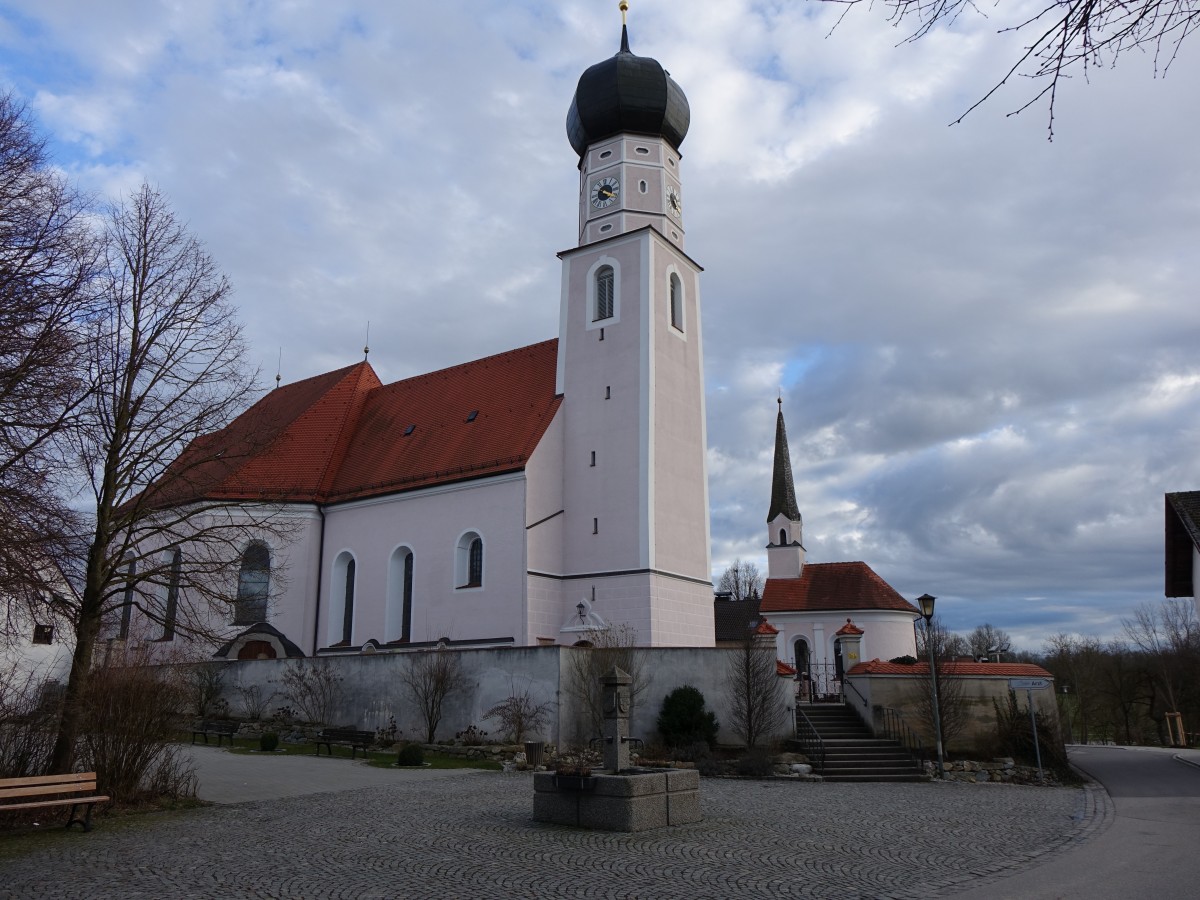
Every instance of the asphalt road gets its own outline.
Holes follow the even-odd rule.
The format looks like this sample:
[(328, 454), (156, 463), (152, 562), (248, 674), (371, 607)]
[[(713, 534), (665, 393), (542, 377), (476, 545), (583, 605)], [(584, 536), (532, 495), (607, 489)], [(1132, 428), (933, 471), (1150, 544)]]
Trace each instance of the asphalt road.
[(1076, 848), (1052, 856), (1047, 862), (973, 891), (957, 895), (964, 900), (1123, 900), (1130, 898), (1180, 898), (1200, 896), (1200, 769), (1176, 758), (1176, 751), (1163, 749), (1086, 746), (1069, 748), (1072, 764), (1103, 784), (1113, 801), (1114, 815), (1111, 825), (1093, 839)]

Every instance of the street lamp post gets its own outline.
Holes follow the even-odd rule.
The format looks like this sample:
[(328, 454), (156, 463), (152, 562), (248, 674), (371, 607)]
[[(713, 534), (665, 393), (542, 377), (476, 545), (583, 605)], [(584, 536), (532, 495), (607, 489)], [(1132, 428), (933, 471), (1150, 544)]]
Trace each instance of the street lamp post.
[(922, 616), (926, 623), (926, 641), (930, 668), (933, 720), (935, 734), (938, 764), (937, 775), (940, 779), (944, 777), (944, 759), (937, 680), (937, 674), (931, 629), (931, 621), (934, 614), (934, 606), (936, 598), (928, 594), (924, 594), (916, 600)]

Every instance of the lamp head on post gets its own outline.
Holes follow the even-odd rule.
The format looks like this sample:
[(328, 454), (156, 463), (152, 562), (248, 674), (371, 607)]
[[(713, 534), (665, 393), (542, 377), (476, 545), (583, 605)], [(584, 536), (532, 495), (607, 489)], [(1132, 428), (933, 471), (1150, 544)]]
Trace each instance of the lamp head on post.
[(928, 625), (934, 614), (934, 607), (936, 598), (928, 594), (924, 594), (916, 600), (921, 614)]
[(581, 624), (586, 624), (586, 609), (585, 604), (581, 601), (576, 606), (579, 620)]

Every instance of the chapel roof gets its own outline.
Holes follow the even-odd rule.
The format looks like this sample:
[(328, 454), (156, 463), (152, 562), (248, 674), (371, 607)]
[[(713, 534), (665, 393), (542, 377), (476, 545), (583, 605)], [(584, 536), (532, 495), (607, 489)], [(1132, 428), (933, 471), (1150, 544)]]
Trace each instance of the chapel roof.
[(763, 614), (789, 612), (877, 610), (893, 610), (919, 615), (919, 611), (876, 573), (864, 562), (807, 563), (798, 578), (770, 578), (765, 582), (760, 610)]
[(1200, 547), (1200, 491), (1169, 493), (1165, 494), (1165, 597), (1195, 597), (1192, 573), (1192, 563), (1194, 548)]
[(225, 428), (194, 441), (175, 463), (151, 499), (158, 506), (198, 499), (328, 503), (363, 498), (523, 469), (562, 402), (556, 390), (557, 340), (551, 340), (385, 385), (366, 361), (272, 390)]
[(684, 92), (655, 59), (633, 55), (630, 49), (627, 29), (623, 24), (620, 50), (616, 55), (590, 67), (581, 75), (567, 115), (566, 127), (569, 141), (581, 158), (585, 154), (588, 146), (600, 140), (623, 133), (645, 134), (664, 137), (677, 151), (687, 133), (690, 123), (690, 109)]

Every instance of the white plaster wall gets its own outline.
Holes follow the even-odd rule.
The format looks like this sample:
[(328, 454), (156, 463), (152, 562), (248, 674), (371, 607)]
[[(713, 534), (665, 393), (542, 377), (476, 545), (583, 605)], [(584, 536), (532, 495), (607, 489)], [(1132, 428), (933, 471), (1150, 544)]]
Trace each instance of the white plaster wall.
[[(645, 568), (647, 542), (643, 497), (644, 463), (641, 455), (644, 419), (641, 409), (641, 386), (644, 379), (639, 324), (645, 234), (608, 242), (595, 249), (578, 251), (564, 260), (564, 300), (559, 349), (564, 402), (563, 463), (563, 575)], [(587, 299), (592, 271), (604, 260), (618, 270), (617, 322), (591, 323)], [(591, 453), (596, 452), (596, 466), (591, 465)]]
[(897, 611), (862, 610), (858, 611), (814, 613), (776, 612), (767, 614), (768, 621), (781, 632), (776, 639), (780, 658), (794, 666), (796, 662), (794, 648), (795, 638), (802, 636), (809, 642), (812, 663), (833, 663), (836, 632), (844, 627), (848, 616), (863, 632), (860, 647), (860, 661), (869, 661), (876, 658), (887, 660), (906, 655), (916, 656), (916, 646), (912, 615)]
[[(290, 504), (280, 508), (252, 507), (251, 518), (260, 519), (269, 511), (279, 529), (262, 529), (243, 543), (248, 546), (252, 539), (265, 543), (270, 550), (271, 574), (267, 621), (308, 653), (313, 652), (313, 632), (320, 525), (320, 514), (313, 504)], [(192, 624), (211, 635), (216, 642), (223, 642), (244, 630), (246, 625), (233, 625), (233, 606), (214, 606), (181, 591), (179, 619)], [(217, 644), (189, 640), (181, 628), (174, 640), (154, 649), (156, 659), (174, 654), (183, 656), (208, 655)], [(135, 608), (130, 620), (130, 637), (125, 650), (153, 643), (162, 634), (162, 626), (141, 615)], [(116, 607), (107, 615), (103, 638), (117, 639), (121, 614), (118, 598)], [(165, 602), (166, 586), (150, 586), (148, 590), (161, 603)], [(235, 571), (227, 588), (234, 597), (237, 589)], [(235, 519), (243, 514), (231, 506), (223, 513)], [(181, 549), (188, 555), (186, 542)]]
[(1192, 580), (1194, 595), (1194, 601), (1196, 608), (1196, 614), (1200, 618), (1200, 586), (1200, 555), (1200, 547), (1194, 546), (1192, 558)]
[[(539, 738), (565, 746), (585, 746), (591, 735), (585, 727), (572, 676), (571, 655), (588, 651), (562, 646), (445, 651), (457, 654), (466, 677), (466, 689), (448, 697), (437, 739), (449, 739), (472, 724), (494, 734), (497, 725), (484, 717), (486, 711), (512, 693), (527, 691), (536, 702), (550, 702), (554, 712)], [(224, 671), (224, 695), (236, 716), (241, 711), (238, 687), (259, 686), (264, 696), (277, 695), (267, 704), (272, 709), (288, 702), (282, 691), (282, 676), (288, 665), (331, 665), (342, 677), (333, 724), (373, 730), (386, 725), (393, 715), (407, 740), (423, 737), (422, 721), (399, 676), (416, 653), (383, 653), (291, 661), (273, 660), (211, 663)], [(664, 697), (677, 687), (690, 684), (700, 690), (720, 723), (718, 742), (735, 746), (740, 741), (729, 726), (731, 718), (727, 692), (727, 662), (734, 651), (721, 649), (656, 648), (643, 650), (642, 671), (647, 686), (632, 709), (630, 734), (657, 743), (656, 722)], [(783, 679), (779, 705), (789, 712), (793, 701), (789, 681)], [(779, 736), (792, 733), (789, 714)]]
[[(321, 647), (340, 639), (340, 619), (335, 632), (330, 629), (331, 592), (342, 588), (333, 584), (333, 561), (341, 551), (350, 551), (356, 559), (355, 611), (351, 644), (359, 645), (372, 637), (384, 644), (401, 636), (384, 631), (389, 564), (393, 550), (402, 545), (411, 548), (414, 555), (411, 641), (510, 637), (522, 642), (526, 577), (525, 554), (525, 474), (515, 473), (348, 504), (327, 510), (320, 620)], [(483, 587), (458, 589), (454, 576), (455, 553), (460, 536), (470, 530), (480, 533), (484, 544)]]
[[(652, 266), (651, 301), (648, 311), (653, 353), (651, 363), (653, 480), (651, 485), (653, 514), (651, 567), (706, 581), (710, 578), (703, 372), (698, 273), (696, 268), (658, 236), (650, 241)], [(673, 273), (680, 279), (684, 294), (684, 330), (671, 327), (669, 279)]]
[[(7, 628), (9, 635), (0, 645), (0, 685), (7, 685), (10, 690), (19, 690), (27, 683), (32, 687), (42, 682), (65, 682), (69, 674), (74, 650), (74, 635), (66, 621), (54, 618), (47, 612), (43, 620), (30, 615), (26, 610), (15, 604), (10, 604), (7, 613)], [(48, 624), (54, 627), (52, 644), (34, 644), (32, 640), (34, 624)]]

